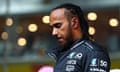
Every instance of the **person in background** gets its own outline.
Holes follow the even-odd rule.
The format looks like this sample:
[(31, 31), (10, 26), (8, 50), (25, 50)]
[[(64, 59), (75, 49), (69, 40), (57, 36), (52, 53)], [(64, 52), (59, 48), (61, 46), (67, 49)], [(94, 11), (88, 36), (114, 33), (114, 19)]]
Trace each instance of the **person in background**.
[(60, 5), (53, 9), (52, 10), (50, 13), (50, 24), (49, 24), (52, 29), (52, 35), (57, 39), (59, 44), (61, 44), (58, 47), (52, 48), (48, 51), (48, 55), (50, 55), (53, 59), (54, 57), (55, 63), (56, 61), (54, 68), (54, 72), (109, 72), (110, 70), (110, 59), (108, 54), (106, 50), (104, 50), (104, 48), (91, 39), (89, 35), (88, 30), (89, 26), (84, 17), (84, 15), (80, 7), (74, 4), (69, 3), (65, 3), (65, 4)]

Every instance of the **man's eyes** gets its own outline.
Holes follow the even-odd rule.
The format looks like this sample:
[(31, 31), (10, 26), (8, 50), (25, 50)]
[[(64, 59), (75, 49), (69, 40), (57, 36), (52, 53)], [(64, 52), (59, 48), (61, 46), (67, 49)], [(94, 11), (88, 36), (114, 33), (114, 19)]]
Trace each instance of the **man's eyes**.
[(61, 27), (61, 23), (56, 23), (58, 24), (54, 24), (55, 29), (56, 28), (60, 28)]

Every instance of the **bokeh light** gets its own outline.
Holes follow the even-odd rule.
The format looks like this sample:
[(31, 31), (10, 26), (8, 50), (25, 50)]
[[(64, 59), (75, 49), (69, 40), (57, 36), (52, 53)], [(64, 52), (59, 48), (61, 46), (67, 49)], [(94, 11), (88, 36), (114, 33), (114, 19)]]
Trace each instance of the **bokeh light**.
[(30, 32), (36, 32), (38, 30), (38, 26), (35, 24), (29, 24), (28, 29)]
[(97, 18), (97, 14), (94, 12), (90, 12), (90, 14), (89, 12), (87, 16), (88, 20), (93, 21), (95, 21)]
[(20, 38), (19, 38), (17, 42), (19, 46), (25, 46), (27, 43), (26, 39), (22, 37)]
[(6, 25), (8, 26), (12, 26), (13, 24), (13, 19), (11, 18), (7, 18), (6, 21)]
[(23, 27), (22, 26), (18, 26), (16, 29), (16, 32), (19, 33), (23, 32)]
[(89, 33), (90, 35), (94, 35), (96, 31), (94, 27), (90, 26), (89, 29)]
[(6, 32), (2, 32), (1, 37), (3, 40), (9, 39), (8, 38), (8, 33)]
[(118, 19), (115, 18), (111, 18), (109, 21), (109, 25), (113, 27), (117, 27), (119, 23)]
[(42, 20), (43, 22), (43, 23), (47, 24), (51, 21), (49, 21), (49, 16), (43, 16)]

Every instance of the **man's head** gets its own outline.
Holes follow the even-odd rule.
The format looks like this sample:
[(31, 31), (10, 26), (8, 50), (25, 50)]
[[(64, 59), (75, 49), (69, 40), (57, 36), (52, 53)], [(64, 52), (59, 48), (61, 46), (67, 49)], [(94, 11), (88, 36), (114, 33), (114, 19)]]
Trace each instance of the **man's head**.
[(50, 26), (51, 26), (53, 30), (52, 31), (52, 35), (56, 37), (57, 38), (59, 43), (63, 46), (65, 46), (65, 47), (70, 45), (71, 44), (76, 40), (82, 37), (83, 37), (83, 35), (87, 37), (88, 33), (88, 25), (84, 18), (82, 11), (79, 6), (78, 6), (71, 4), (63, 4), (53, 9), (50, 14)]

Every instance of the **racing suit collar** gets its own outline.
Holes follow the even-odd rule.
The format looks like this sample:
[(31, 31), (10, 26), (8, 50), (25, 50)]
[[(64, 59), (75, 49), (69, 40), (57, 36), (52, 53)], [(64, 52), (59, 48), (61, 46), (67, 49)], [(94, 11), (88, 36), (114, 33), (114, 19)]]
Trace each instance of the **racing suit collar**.
[[(61, 47), (62, 46), (59, 46), (52, 48), (47, 51), (47, 54), (51, 57), (56, 61), (58, 56), (61, 52), (65, 52), (64, 51)], [(81, 44), (83, 40), (87, 40), (83, 37), (79, 39), (74, 42), (73, 43), (67, 51), (72, 49), (77, 46), (77, 43), (80, 43)]]

